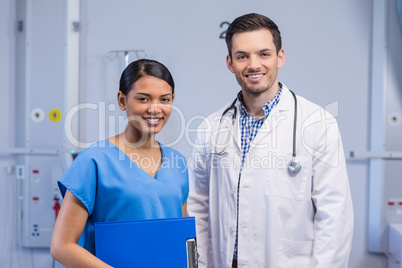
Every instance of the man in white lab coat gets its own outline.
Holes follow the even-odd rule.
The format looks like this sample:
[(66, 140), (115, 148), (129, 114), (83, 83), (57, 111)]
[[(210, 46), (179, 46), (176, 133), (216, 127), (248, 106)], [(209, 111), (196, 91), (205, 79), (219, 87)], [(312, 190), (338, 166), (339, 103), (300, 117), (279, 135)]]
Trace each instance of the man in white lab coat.
[(234, 102), (209, 116), (199, 127), (195, 146), (190, 164), (190, 195), (188, 201), (188, 215), (196, 217), (199, 267), (303, 267), (338, 268), (347, 267), (351, 246), (353, 227), (353, 211), (342, 143), (335, 118), (318, 106), (299, 96), (294, 95), (286, 86), (278, 81), (278, 70), (285, 64), (285, 54), (281, 44), (281, 37), (277, 25), (264, 15), (248, 14), (235, 19), (227, 30), (226, 39), (228, 48), (227, 67), (234, 74), (241, 88)]

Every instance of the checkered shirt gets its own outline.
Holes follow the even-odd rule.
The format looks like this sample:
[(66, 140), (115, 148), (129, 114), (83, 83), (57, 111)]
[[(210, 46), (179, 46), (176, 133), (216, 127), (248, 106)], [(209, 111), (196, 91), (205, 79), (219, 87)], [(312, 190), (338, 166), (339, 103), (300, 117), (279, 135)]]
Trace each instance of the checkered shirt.
[(243, 104), (243, 96), (241, 91), (239, 92), (237, 97), (240, 103), (240, 116), (239, 120), (241, 129), (241, 142), (242, 160), (241, 165), (238, 182), (237, 199), (237, 215), (236, 234), (236, 238), (234, 252), (234, 258), (237, 258), (238, 250), (238, 230), (239, 208), (239, 190), (241, 174), (247, 154), (249, 151), (251, 142), (254, 139), (265, 120), (269, 115), (271, 111), (277, 104), (279, 102), (282, 90), (282, 84), (278, 84), (280, 85), (280, 89), (276, 96), (262, 107), (265, 115), (256, 120), (254, 118), (246, 109)]

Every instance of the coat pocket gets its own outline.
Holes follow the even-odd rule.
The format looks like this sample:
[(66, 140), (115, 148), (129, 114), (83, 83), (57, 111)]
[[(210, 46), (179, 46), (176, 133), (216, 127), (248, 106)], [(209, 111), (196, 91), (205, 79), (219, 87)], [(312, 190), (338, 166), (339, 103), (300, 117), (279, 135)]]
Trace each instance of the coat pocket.
[(300, 241), (280, 240), (279, 253), (279, 263), (278, 267), (285, 268), (298, 268), (302, 267), (305, 268), (312, 267), (313, 242), (314, 241)]
[(306, 190), (311, 188), (311, 158), (304, 156), (297, 156), (297, 159), (301, 165), (301, 171), (295, 175), (290, 175), (288, 171), (287, 165), (292, 158), (289, 154), (286, 156), (279, 156), (283, 159), (282, 163), (285, 163), (273, 169), (268, 169), (267, 172), (265, 195), (271, 197), (283, 198), (297, 200), (304, 200), (306, 192)]

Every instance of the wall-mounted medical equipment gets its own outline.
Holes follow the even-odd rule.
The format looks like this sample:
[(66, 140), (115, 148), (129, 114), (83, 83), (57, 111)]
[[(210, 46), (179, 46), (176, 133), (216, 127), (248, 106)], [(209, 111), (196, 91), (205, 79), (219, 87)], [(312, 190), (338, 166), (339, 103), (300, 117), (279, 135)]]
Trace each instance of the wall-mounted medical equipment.
[(121, 58), (125, 59), (124, 60), (124, 68), (128, 66), (131, 61), (147, 57), (145, 50), (141, 49), (130, 49), (126, 50), (114, 50), (110, 51), (107, 53), (107, 57), (109, 60), (113, 60)]
[[(54, 224), (61, 205), (61, 197), (56, 181), (61, 177), (72, 161), (71, 147), (65, 135), (64, 117), (69, 109), (78, 102), (79, 72), (79, 12), (80, 0), (59, 1), (39, 0), (17, 0), (16, 5), (17, 9), (16, 60), (16, 113), (15, 117), (16, 135), (16, 147), (0, 149), (0, 154), (5, 154), (15, 158), (16, 162), (15, 172), (16, 190), (17, 191), (19, 244), (25, 247), (38, 248), (49, 248)], [(77, 132), (78, 123), (71, 123), (70, 128)]]
[(368, 159), (370, 165), (369, 172), (369, 187), (368, 206), (369, 210), (368, 225), (368, 248), (370, 252), (385, 253), (388, 257), (388, 268), (402, 268), (400, 257), (402, 250), (401, 234), (402, 214), (402, 182), (400, 170), (402, 162), (402, 142), (401, 138), (402, 128), (402, 86), (400, 78), (400, 71), (394, 69), (392, 62), (402, 62), (401, 43), (400, 36), (389, 35), (388, 32), (402, 32), (397, 29), (389, 29), (395, 27), (399, 28), (398, 15), (395, 5), (396, 1), (373, 0), (373, 18), (371, 84), (370, 123), (370, 147), (368, 152), (351, 151), (351, 158)]

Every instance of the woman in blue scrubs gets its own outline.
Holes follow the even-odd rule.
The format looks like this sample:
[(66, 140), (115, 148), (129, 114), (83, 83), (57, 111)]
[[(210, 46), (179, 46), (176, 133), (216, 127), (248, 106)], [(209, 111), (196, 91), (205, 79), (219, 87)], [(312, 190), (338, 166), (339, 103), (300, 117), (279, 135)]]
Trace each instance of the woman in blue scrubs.
[(120, 109), (127, 112), (127, 127), (125, 131), (116, 136), (97, 142), (80, 153), (58, 183), (64, 199), (54, 228), (51, 245), (51, 255), (58, 261), (68, 267), (111, 267), (95, 257), (94, 236), (94, 222), (134, 220), (185, 217), (186, 203), (189, 189), (187, 167), (185, 157), (175, 150), (161, 144), (155, 140), (155, 135), (159, 133), (170, 117), (174, 96), (174, 81), (168, 69), (162, 64), (156, 61), (143, 59), (133, 62), (123, 71), (120, 81), (120, 87), (117, 97)]

